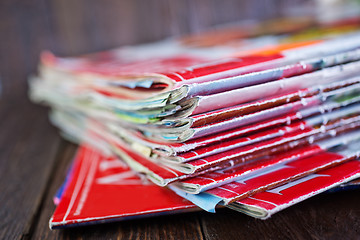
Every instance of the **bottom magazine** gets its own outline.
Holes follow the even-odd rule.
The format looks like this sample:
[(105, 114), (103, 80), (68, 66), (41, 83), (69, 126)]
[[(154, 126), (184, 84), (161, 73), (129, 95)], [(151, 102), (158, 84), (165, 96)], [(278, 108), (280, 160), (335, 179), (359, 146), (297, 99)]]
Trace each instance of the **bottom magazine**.
[(177, 212), (199, 210), (196, 206), (190, 202), (180, 197), (170, 190), (156, 185), (137, 175), (127, 167), (124, 163), (113, 157), (105, 157), (100, 153), (88, 147), (82, 146), (77, 153), (73, 165), (67, 178), (66, 182), (61, 191), (55, 198), (58, 203), (57, 207), (49, 223), (51, 229), (70, 226), (76, 226), (96, 223), (116, 221), (132, 218), (174, 213)]

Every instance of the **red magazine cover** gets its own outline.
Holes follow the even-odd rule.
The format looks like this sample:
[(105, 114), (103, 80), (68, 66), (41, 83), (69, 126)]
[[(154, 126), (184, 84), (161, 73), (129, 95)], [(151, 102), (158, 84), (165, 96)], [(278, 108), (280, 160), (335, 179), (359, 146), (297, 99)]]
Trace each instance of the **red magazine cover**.
[[(227, 206), (231, 208), (250, 215), (254, 217), (265, 219), (274, 213), (308, 198), (316, 194), (341, 185), (359, 177), (360, 172), (359, 167), (359, 142), (357, 133), (357, 140), (351, 141), (354, 134), (350, 133), (349, 136), (345, 136), (337, 146), (330, 150), (321, 152), (311, 156), (300, 158), (284, 164), (277, 164), (259, 171), (251, 173), (226, 185), (208, 190), (204, 193), (196, 194), (190, 194), (180, 190), (171, 185), (170, 188), (180, 195), (188, 199), (207, 211), (214, 212), (215, 208), (218, 204)], [(329, 139), (329, 142), (321, 145), (333, 145), (333, 141)], [(325, 177), (317, 180), (318, 177)]]
[(59, 203), (49, 223), (50, 228), (55, 228), (121, 220), (131, 218), (148, 216), (192, 210), (197, 210), (196, 206), (190, 202), (180, 197), (167, 188), (162, 188), (151, 183), (144, 178), (141, 178), (128, 168), (126, 164), (117, 159), (112, 156), (106, 157), (100, 153), (86, 146), (81, 146), (76, 155), (70, 175)]
[[(252, 171), (258, 168), (262, 168), (268, 165), (298, 157), (299, 155), (304, 156), (314, 153), (321, 150), (327, 150), (327, 149), (341, 144), (345, 139), (349, 138), (352, 140), (357, 140), (356, 131), (349, 134), (333, 136), (329, 138), (308, 146), (303, 146), (290, 151), (282, 152), (278, 154), (271, 154), (267, 156), (263, 156), (258, 159), (255, 159), (251, 161), (246, 161), (246, 164), (240, 162), (239, 164), (234, 166), (227, 171), (217, 171), (181, 181), (177, 183), (178, 186), (186, 188), (191, 193), (197, 193), (206, 189), (212, 188), (216, 185), (220, 185), (230, 181), (235, 177)], [(334, 121), (335, 118), (347, 117), (351, 114), (358, 114), (360, 105), (356, 105), (326, 114), (320, 116), (316, 116), (297, 123), (293, 123), (284, 127), (289, 127), (288, 131), (304, 123), (302, 129), (306, 129), (306, 127), (318, 128), (325, 127), (326, 124), (322, 126), (324, 120), (330, 121)], [(338, 120), (340, 125), (346, 124), (347, 119)], [(285, 131), (280, 127), (276, 127), (270, 130), (276, 130), (280, 129), (285, 135)], [(227, 143), (234, 143), (230, 139)], [(315, 146), (319, 144), (323, 145), (323, 147)], [(257, 137), (259, 134), (255, 134)], [(300, 145), (298, 142), (296, 145)]]
[[(263, 120), (310, 107), (312, 105), (317, 105), (334, 95), (342, 94), (360, 89), (359, 79), (358, 77), (347, 79), (346, 69), (352, 64), (350, 73), (359, 68), (360, 62), (356, 64), (352, 63), (346, 65), (338, 66), (336, 72), (341, 75), (341, 81), (328, 84), (320, 84), (311, 89), (304, 89), (280, 96), (224, 109), (188, 117), (180, 115), (167, 116), (161, 117), (161, 121), (156, 118), (148, 118), (143, 115), (132, 112), (123, 113), (116, 108), (111, 111), (102, 105), (90, 107), (90, 105), (70, 100), (59, 96), (55, 98), (56, 93), (51, 93), (53, 104), (60, 108), (79, 112), (92, 118), (98, 119), (109, 124), (118, 125), (131, 129), (138, 129), (142, 131), (146, 137), (156, 139), (159, 141), (183, 141), (202, 137), (219, 132), (229, 130), (235, 127), (239, 127)], [(323, 72), (322, 78), (331, 79), (333, 74), (329, 77), (328, 73)], [(243, 96), (247, 95), (252, 96), (252, 92), (247, 94), (244, 92)], [(130, 122), (121, 120), (124, 119), (132, 119)], [(311, 77), (311, 85), (314, 81)], [(131, 121), (137, 121), (137, 123), (131, 123)], [(219, 98), (217, 101), (222, 102)]]
[(352, 180), (360, 177), (360, 164), (359, 160), (354, 160), (329, 169), (315, 173), (278, 187), (254, 195), (239, 201), (233, 203), (227, 206), (233, 209), (261, 219), (267, 219), (272, 215), (284, 209), (318, 194)]
[(258, 143), (247, 146), (241, 147), (226, 151), (206, 157), (184, 163), (169, 165), (173, 168), (186, 173), (190, 174), (201, 171), (219, 164), (231, 161), (235, 164), (237, 163), (244, 162), (244, 157), (251, 155), (255, 155), (269, 151), (268, 153), (276, 153), (277, 147), (279, 150), (285, 146), (289, 149), (294, 147), (293, 141), (298, 145), (304, 144), (306, 142), (323, 139), (327, 137), (330, 137), (333, 132), (341, 133), (342, 132), (358, 128), (360, 125), (359, 117), (355, 116), (347, 119), (344, 121), (340, 120), (340, 121), (328, 124), (321, 128), (314, 128), (308, 127), (295, 133), (286, 133), (282, 136), (273, 139), (262, 141)]
[(289, 163), (283, 164), (278, 164), (253, 175), (245, 176), (233, 182), (208, 190), (206, 193), (221, 197), (226, 206), (231, 202), (243, 199), (263, 191), (306, 176), (313, 173), (319, 172), (320, 170), (327, 169), (345, 162), (356, 159), (359, 152), (356, 152), (345, 156), (338, 153), (334, 153), (329, 151), (324, 151), (324, 152), (300, 159), (295, 160)]
[[(280, 44), (266, 51), (239, 57), (223, 54), (217, 54), (215, 59), (209, 58), (209, 54), (202, 53), (193, 49), (181, 52), (171, 52), (166, 56), (154, 56), (144, 59), (129, 61), (129, 56), (121, 56), (118, 51), (111, 51), (75, 58), (59, 58), (47, 53), (42, 55), (42, 65), (48, 69), (42, 69), (46, 71), (56, 69), (67, 74), (73, 74), (88, 82), (93, 87), (101, 92), (128, 98), (136, 98), (148, 96), (178, 88), (186, 84), (189, 88), (187, 96), (212, 94), (250, 85), (309, 72), (332, 65), (334, 61), (326, 61), (322, 60), (320, 65), (318, 56), (333, 55), (342, 52), (350, 51), (359, 47), (356, 34), (352, 38), (342, 37), (324, 41), (320, 40), (300, 42), (289, 44)], [(100, 78), (111, 80), (102, 85), (95, 80)], [(128, 79), (134, 79), (138, 81), (135, 85), (129, 85)], [(170, 50), (159, 46), (157, 50), (165, 52)], [(253, 76), (246, 73), (262, 72), (260, 75)], [(141, 93), (143, 94), (134, 96), (127, 91)], [(304, 53), (298, 54), (299, 48)], [(151, 80), (144, 81), (144, 76)], [(274, 69), (269, 72), (263, 70)], [(299, 62), (306, 59), (310, 61)], [(339, 61), (340, 57), (334, 60)], [(113, 88), (114, 84), (118, 88)]]

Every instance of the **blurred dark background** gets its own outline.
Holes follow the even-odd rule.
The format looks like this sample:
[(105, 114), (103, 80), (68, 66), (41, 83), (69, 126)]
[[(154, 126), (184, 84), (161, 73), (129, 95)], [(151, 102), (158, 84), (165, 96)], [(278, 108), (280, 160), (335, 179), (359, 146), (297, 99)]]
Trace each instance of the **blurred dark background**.
[(303, 14), (314, 6), (314, 1), (306, 0), (228, 0), (224, 1), (216, 0), (183, 0), (179, 1), (163, 0), (59, 0), (28, 0), (24, 1), (16, 0), (1, 0), (0, 5), (0, 79), (2, 87), (2, 100), (23, 97), (27, 90), (26, 80), (30, 74), (35, 74), (40, 50), (48, 49), (59, 55), (73, 55), (112, 48), (119, 46), (154, 41), (168, 37), (200, 32), (217, 25), (249, 19), (265, 20), (297, 14)]

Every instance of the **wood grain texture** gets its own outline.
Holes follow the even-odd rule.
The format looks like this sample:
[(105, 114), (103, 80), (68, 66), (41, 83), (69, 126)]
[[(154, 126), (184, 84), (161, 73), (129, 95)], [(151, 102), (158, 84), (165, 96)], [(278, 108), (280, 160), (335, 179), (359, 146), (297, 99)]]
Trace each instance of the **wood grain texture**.
[(59, 140), (54, 128), (50, 126), (46, 118), (45, 109), (32, 105), (27, 101), (19, 101), (15, 103), (1, 103), (0, 108), (0, 113), (1, 117), (0, 122), (1, 129), (0, 140), (1, 149), (0, 154), (0, 200), (1, 204), (0, 213), (0, 239), (17, 239), (27, 235), (31, 232), (32, 222), (40, 208), (43, 193), (46, 187), (54, 161), (54, 157), (58, 146)]
[(44, 199), (43, 204), (39, 213), (38, 219), (32, 223), (34, 227), (34, 231), (32, 235), (32, 239), (56, 239), (58, 231), (51, 231), (49, 228), (49, 221), (55, 209), (55, 206), (53, 202), (53, 198), (58, 190), (62, 184), (71, 165), (72, 160), (76, 151), (77, 146), (63, 140), (60, 143), (57, 154), (56, 159), (54, 170), (51, 177), (47, 183), (49, 187), (44, 193)]
[(0, 2), (0, 33), (1, 37), (0, 46), (0, 82), (2, 85), (2, 99), (13, 99), (20, 98), (24, 99), (26, 94), (28, 76), (35, 72), (38, 62), (39, 52), (43, 49), (49, 49), (54, 45), (53, 36), (48, 19), (48, 12), (44, 0), (14, 1), (4, 0)]

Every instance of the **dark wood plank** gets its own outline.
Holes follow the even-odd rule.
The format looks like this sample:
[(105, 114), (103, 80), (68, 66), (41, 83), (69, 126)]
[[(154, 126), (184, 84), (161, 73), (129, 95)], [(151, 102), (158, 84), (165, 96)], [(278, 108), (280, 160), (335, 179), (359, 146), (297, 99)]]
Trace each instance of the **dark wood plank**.
[(58, 230), (50, 230), (48, 226), (48, 222), (55, 208), (52, 198), (64, 180), (66, 171), (69, 165), (76, 148), (75, 145), (66, 143), (66, 147), (62, 148), (62, 151), (59, 156), (60, 163), (56, 168), (50, 190), (48, 192), (38, 222), (36, 229), (33, 236), (34, 239), (95, 239), (99, 238), (108, 239), (113, 239), (117, 238), (126, 239), (202, 239), (202, 235), (197, 213), (186, 213), (175, 215), (154, 217), (130, 221), (90, 226)]
[(129, 221), (107, 224), (96, 226), (90, 226), (73, 229), (68, 229), (57, 231), (59, 238), (68, 239), (78, 238), (79, 239), (96, 239), (100, 238), (105, 239), (195, 239), (203, 239), (201, 233), (200, 225), (199, 225), (196, 214), (181, 214), (179, 215), (155, 217), (148, 219), (133, 220)]
[(0, 153), (0, 200), (1, 204), (0, 213), (0, 239), (17, 239), (27, 235), (31, 232), (32, 221), (36, 216), (42, 200), (42, 195), (46, 187), (52, 168), (57, 147), (59, 143), (59, 138), (56, 133), (54, 128), (50, 126), (46, 118), (45, 109), (31, 104), (27, 101), (20, 101), (8, 104), (3, 101), (0, 105), (0, 126), (1, 130), (0, 139), (0, 144), (1, 148)]
[(50, 239), (55, 237), (56, 235), (54, 231), (50, 231), (48, 224), (50, 218), (55, 208), (52, 198), (64, 180), (71, 163), (71, 161), (78, 147), (74, 144), (69, 143), (62, 139), (59, 149), (58, 153), (56, 157), (57, 158), (55, 171), (52, 173), (53, 177), (49, 183), (48, 183), (50, 187), (45, 194), (44, 203), (40, 211), (40, 215), (36, 223), (32, 223), (35, 225), (35, 230), (33, 235), (33, 239)]
[(35, 72), (38, 62), (38, 58), (39, 52), (43, 49), (48, 49), (55, 45), (51, 28), (48, 18), (48, 10), (44, 0), (32, 0), (20, 2), (8, 0), (0, 1), (0, 33), (1, 37), (0, 52), (0, 80), (2, 83), (2, 98), (22, 98), (26, 95), (27, 87), (27, 80), (29, 75)]

